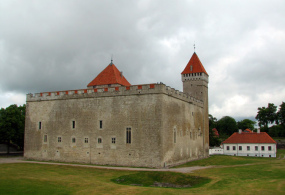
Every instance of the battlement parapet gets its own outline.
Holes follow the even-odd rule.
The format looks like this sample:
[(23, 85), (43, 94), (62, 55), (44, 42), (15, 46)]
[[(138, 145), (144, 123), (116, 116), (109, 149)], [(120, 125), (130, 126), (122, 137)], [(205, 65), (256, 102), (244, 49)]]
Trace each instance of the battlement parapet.
[(202, 80), (207, 82), (208, 84), (209, 80), (208, 74), (207, 76), (205, 73), (204, 73), (193, 73), (189, 74), (182, 74), (181, 77), (183, 82), (188, 80), (195, 81)]
[(191, 96), (180, 91), (165, 85), (166, 84), (148, 84), (140, 85), (124, 86), (116, 87), (102, 88), (86, 89), (70, 90), (62, 91), (46, 92), (31, 94), (27, 94), (26, 99), (27, 102), (41, 101), (60, 100), (71, 99), (90, 98), (103, 97), (120, 96), (137, 95), (160, 94), (162, 93), (198, 106), (203, 107), (203, 102)]

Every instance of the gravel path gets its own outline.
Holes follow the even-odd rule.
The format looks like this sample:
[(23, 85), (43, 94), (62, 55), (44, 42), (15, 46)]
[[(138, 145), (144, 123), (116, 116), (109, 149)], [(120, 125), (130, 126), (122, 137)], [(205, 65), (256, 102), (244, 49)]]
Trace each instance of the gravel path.
[(174, 168), (168, 169), (170, 168), (158, 169), (142, 168), (122, 167), (113, 167), (105, 166), (87, 165), (73, 164), (57, 163), (49, 162), (31, 161), (27, 161), (22, 157), (10, 157), (8, 158), (0, 158), (0, 164), (11, 163), (27, 163), (42, 164), (61, 165), (68, 166), (81, 167), (85, 167), (101, 169), (123, 170), (136, 171), (164, 171), (175, 172), (186, 173), (190, 173), (196, 170), (210, 168), (214, 167), (212, 166), (198, 166), (188, 167), (178, 168)]

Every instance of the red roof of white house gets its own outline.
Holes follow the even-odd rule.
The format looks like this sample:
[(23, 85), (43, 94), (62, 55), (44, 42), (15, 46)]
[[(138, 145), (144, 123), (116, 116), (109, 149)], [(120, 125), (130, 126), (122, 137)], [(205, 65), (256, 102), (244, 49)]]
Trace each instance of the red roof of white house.
[[(194, 52), (191, 58), (185, 68), (181, 74), (185, 74), (198, 73), (204, 73), (208, 75), (208, 74), (202, 64), (196, 53)], [(191, 67), (192, 65), (192, 69)]]
[(125, 86), (129, 86), (131, 85), (117, 68), (112, 62), (101, 72), (101, 73), (97, 75), (97, 77), (88, 84), (87, 87), (99, 85), (117, 84), (119, 84)]
[(227, 139), (223, 142), (222, 142), (223, 144), (227, 143), (276, 143), (266, 132), (262, 132), (258, 133), (254, 132), (250, 133), (246, 133), (242, 132), (242, 133), (235, 132)]

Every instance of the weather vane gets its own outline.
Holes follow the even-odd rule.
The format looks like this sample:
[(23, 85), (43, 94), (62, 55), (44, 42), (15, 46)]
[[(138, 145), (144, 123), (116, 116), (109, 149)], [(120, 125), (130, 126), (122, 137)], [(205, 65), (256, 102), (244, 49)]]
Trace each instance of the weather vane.
[(195, 41), (193, 47), (194, 45), (194, 53), (195, 51)]
[(111, 54), (111, 64), (113, 64), (113, 54)]

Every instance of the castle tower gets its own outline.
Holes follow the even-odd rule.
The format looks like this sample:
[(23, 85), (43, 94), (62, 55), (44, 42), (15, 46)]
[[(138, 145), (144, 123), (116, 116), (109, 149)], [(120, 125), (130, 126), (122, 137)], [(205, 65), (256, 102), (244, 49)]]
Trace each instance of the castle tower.
[(196, 53), (194, 52), (191, 58), (185, 68), (181, 74), (183, 85), (183, 92), (188, 94), (193, 97), (202, 101), (203, 101), (204, 105), (203, 114), (203, 127), (200, 127), (203, 129), (204, 133), (204, 148), (207, 154), (209, 147), (209, 129), (208, 108), (208, 86), (209, 76), (201, 62)]
[(129, 86), (131, 85), (123, 75), (123, 73), (119, 71), (115, 65), (113, 63), (111, 59), (111, 63), (100, 73), (86, 86), (89, 88), (99, 88), (110, 87)]

